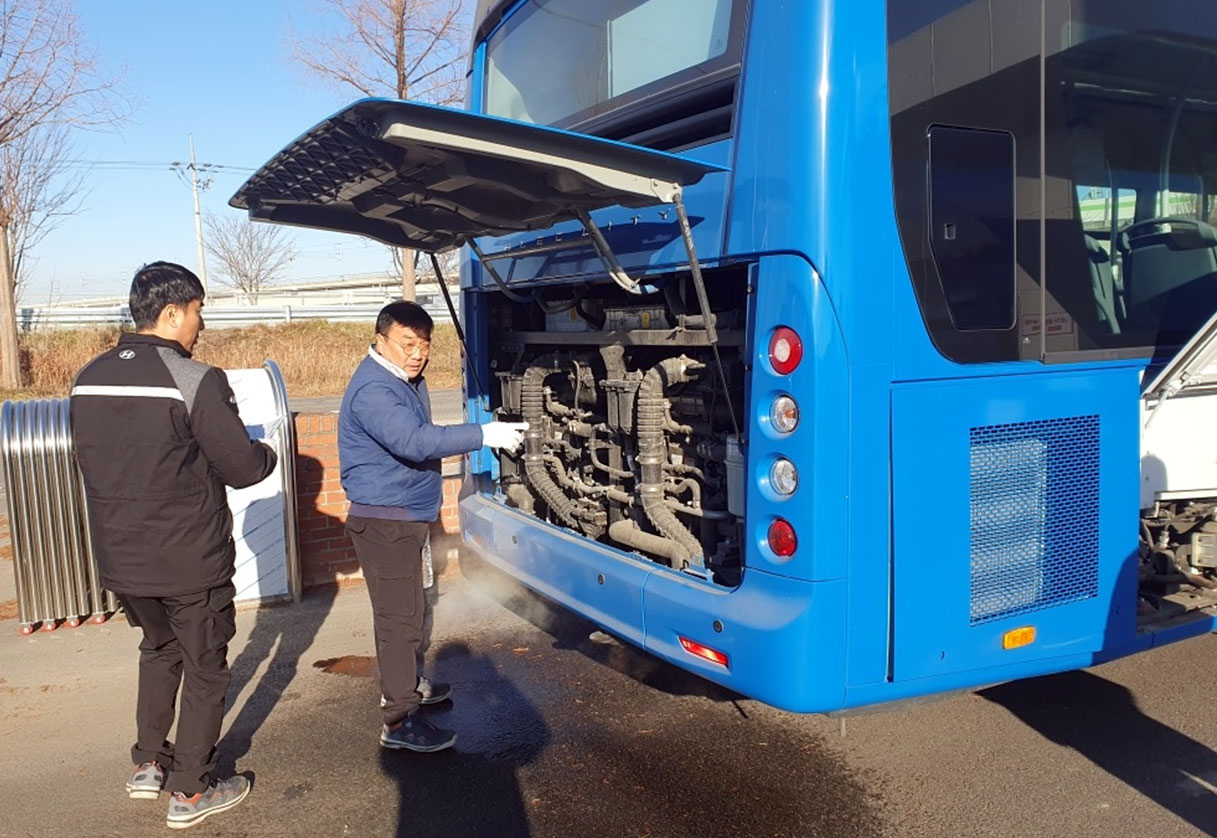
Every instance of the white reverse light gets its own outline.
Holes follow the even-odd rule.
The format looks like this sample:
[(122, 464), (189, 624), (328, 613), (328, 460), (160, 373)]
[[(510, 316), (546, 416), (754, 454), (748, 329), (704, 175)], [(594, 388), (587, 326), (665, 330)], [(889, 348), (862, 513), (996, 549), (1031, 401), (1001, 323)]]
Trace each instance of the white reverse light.
[(798, 473), (796, 467), (790, 460), (783, 458), (778, 458), (771, 467), (770, 478), (772, 487), (780, 495), (791, 495), (798, 487)]

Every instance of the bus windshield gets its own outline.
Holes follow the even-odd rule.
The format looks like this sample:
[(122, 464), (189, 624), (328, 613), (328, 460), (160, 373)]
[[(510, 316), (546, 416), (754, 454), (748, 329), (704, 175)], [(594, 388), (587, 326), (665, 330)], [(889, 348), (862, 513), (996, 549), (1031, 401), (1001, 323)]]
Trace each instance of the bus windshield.
[(570, 127), (643, 99), (685, 89), (738, 64), (740, 27), (731, 0), (609, 0), (592, 3), (581, 0), (533, 0), (512, 14), (487, 43), (485, 113), (538, 124)]

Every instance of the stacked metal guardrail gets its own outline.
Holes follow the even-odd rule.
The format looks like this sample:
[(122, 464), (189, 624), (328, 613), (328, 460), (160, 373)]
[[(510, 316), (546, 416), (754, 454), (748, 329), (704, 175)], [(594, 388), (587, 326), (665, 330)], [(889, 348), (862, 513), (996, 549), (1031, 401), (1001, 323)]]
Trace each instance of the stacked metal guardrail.
[[(361, 303), (349, 305), (297, 305), (226, 307), (207, 306), (202, 314), (208, 326), (238, 326), (302, 320), (325, 320), (343, 322), (374, 322), (384, 303)], [(67, 328), (85, 326), (132, 326), (127, 306), (105, 307), (65, 307), (23, 308), (19, 310), (17, 319), (20, 330), (25, 331), (47, 328)], [(420, 303), (436, 322), (451, 322), (451, 317), (443, 299), (420, 299)], [(453, 294), (454, 305), (458, 305), (459, 295)]]
[(30, 634), (39, 623), (45, 631), (55, 629), (61, 621), (74, 627), (84, 619), (101, 622), (118, 608), (116, 597), (101, 586), (88, 532), (83, 482), (76, 463), (69, 420), (69, 399), (4, 402), (0, 412), (0, 454), (3, 458), (10, 532), (16, 579), (18, 613), (21, 633)]

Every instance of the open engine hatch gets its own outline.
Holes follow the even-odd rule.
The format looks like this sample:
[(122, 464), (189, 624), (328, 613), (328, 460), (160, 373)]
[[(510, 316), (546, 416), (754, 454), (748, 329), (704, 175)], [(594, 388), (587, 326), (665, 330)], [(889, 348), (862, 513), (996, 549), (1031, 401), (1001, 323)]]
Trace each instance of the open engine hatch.
[(639, 207), (676, 201), (682, 189), (723, 168), (684, 157), (568, 131), (413, 102), (365, 98), (326, 119), (289, 144), (243, 184), (228, 203), (258, 220), (360, 234), (393, 245), (431, 252), (445, 251), (480, 237), (546, 228), (610, 205)]

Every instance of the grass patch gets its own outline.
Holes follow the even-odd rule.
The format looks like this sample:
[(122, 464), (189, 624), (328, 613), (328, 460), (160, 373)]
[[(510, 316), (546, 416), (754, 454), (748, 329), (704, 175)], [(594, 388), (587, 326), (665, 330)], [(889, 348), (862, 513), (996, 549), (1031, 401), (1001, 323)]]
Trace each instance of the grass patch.
[[(365, 355), (375, 330), (371, 324), (308, 321), (238, 328), (208, 329), (201, 334), (193, 356), (204, 363), (227, 369), (258, 368), (267, 359), (277, 362), (286, 381), (289, 397), (342, 395), (352, 372)], [(19, 339), (23, 372), (27, 387), (16, 391), (0, 391), (0, 400), (66, 397), (79, 368), (117, 342), (121, 330), (113, 327), (84, 329), (43, 331), (20, 334)], [(431, 359), (425, 375), (431, 389), (460, 387), (460, 348), (452, 325), (437, 324), (434, 331)]]

